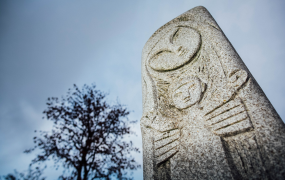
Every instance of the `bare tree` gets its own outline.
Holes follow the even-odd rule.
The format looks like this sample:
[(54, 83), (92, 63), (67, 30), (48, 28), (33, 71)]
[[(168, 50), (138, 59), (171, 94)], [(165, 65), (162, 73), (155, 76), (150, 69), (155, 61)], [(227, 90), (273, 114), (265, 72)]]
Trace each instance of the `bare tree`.
[(63, 175), (58, 178), (63, 179), (75, 179), (79, 180), (100, 179), (109, 179), (112, 177), (119, 179), (131, 179), (126, 171), (134, 170), (140, 167), (131, 154), (133, 152), (139, 152), (139, 148), (133, 147), (132, 141), (125, 141), (124, 136), (134, 134), (130, 129), (130, 124), (137, 121), (129, 121), (128, 116), (130, 112), (123, 106), (119, 103), (111, 106), (106, 101), (106, 94), (96, 89), (95, 85), (88, 86), (84, 85), (81, 91), (76, 85), (71, 89), (69, 89), (67, 95), (61, 99), (53, 97), (47, 99), (47, 109), (43, 112), (46, 118), (54, 123), (52, 132), (40, 131), (40, 137), (34, 137), (35, 147), (24, 152), (29, 153), (37, 149), (41, 151), (36, 158), (32, 160), (32, 164), (46, 161), (50, 159), (54, 160), (56, 164), (61, 164), (66, 169), (70, 171), (69, 176)]

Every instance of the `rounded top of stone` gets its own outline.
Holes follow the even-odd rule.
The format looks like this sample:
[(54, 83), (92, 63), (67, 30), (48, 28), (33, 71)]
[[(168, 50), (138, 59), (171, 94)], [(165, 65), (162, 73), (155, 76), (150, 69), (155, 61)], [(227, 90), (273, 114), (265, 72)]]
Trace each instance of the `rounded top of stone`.
[(218, 25), (207, 9), (203, 6), (198, 6), (189, 10), (175, 18), (159, 28), (149, 39), (145, 45), (146, 46), (147, 46), (149, 41), (161, 31), (168, 26), (174, 23), (186, 21), (193, 21), (206, 23), (218, 29), (220, 29)]

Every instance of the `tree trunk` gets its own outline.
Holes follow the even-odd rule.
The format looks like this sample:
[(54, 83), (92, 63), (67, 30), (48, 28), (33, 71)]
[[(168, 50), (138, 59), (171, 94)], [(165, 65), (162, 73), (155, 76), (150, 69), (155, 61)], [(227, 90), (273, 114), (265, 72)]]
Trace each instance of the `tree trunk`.
[(80, 165), (78, 169), (77, 167), (77, 180), (82, 180), (81, 175), (82, 169), (82, 165)]

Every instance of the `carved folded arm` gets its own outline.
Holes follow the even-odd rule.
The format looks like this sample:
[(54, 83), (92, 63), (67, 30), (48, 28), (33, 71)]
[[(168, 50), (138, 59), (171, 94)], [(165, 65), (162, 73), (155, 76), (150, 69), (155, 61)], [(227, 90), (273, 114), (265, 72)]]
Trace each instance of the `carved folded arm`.
[(141, 125), (154, 130), (156, 135), (153, 140), (154, 142), (154, 149), (155, 163), (158, 164), (166, 160), (172, 156), (179, 151), (179, 143), (180, 131), (177, 127), (172, 121), (172, 119), (160, 116), (159, 116), (157, 112), (149, 112), (145, 114), (141, 120)]
[(248, 76), (246, 71), (239, 69), (241, 70), (237, 70), (231, 73), (227, 79), (227, 83), (225, 83), (217, 88), (216, 90), (212, 92), (209, 99), (205, 100), (201, 103), (201, 105), (203, 108), (204, 114), (206, 115), (210, 113), (216, 109), (217, 108), (230, 101), (241, 87), (246, 81)]
[(211, 128), (214, 133), (220, 136), (228, 136), (237, 134), (252, 129), (253, 127), (250, 120), (245, 108), (243, 104), (239, 98), (238, 98), (234, 100), (233, 100), (214, 110), (214, 111), (209, 114), (205, 116), (205, 119), (207, 126)]
[(179, 151), (179, 143), (180, 131), (177, 129), (173, 129), (175, 130), (170, 130), (172, 131), (162, 133), (154, 138), (155, 159), (156, 163), (157, 164), (158, 164), (166, 160), (172, 156)]
[(233, 101), (232, 99), (239, 89), (246, 81), (248, 76), (246, 71), (240, 69), (230, 73), (228, 79), (227, 83), (219, 89), (213, 94), (211, 99), (207, 101), (207, 105), (204, 108), (205, 119), (207, 126), (211, 128), (214, 133), (220, 136), (228, 136), (236, 134), (252, 129), (253, 127), (247, 113), (244, 105), (241, 100), (237, 96)]

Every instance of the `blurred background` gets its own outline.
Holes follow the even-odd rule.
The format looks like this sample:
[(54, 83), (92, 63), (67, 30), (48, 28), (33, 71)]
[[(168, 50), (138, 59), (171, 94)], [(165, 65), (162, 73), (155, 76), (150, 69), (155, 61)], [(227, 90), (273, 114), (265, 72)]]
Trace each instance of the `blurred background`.
[[(80, 88), (84, 84), (96, 83), (98, 89), (109, 93), (108, 99), (109, 103), (116, 103), (117, 99), (131, 110), (130, 120), (140, 120), (142, 113), (141, 67), (141, 53), (144, 45), (148, 39), (158, 28), (179, 15), (196, 6), (202, 5), (208, 9), (235, 48), (283, 120), (285, 120), (285, 58), (285, 1), (279, 0), (272, 1), (266, 0), (221, 0), (217, 1), (193, 0), (145, 0), (137, 1), (129, 0), (111, 1), (35, 0), (18, 1), (0, 0), (0, 175), (6, 175), (16, 169), (20, 171), (26, 170), (30, 162), (36, 154), (23, 154), (24, 150), (33, 147), (34, 130), (50, 130), (51, 122), (42, 119), (47, 98), (52, 96), (59, 97), (66, 94), (68, 89), (77, 84)], [(61, 174), (61, 170), (55, 170), (50, 162), (44, 174), (48, 180), (55, 179)], [(135, 146), (142, 147), (139, 123), (132, 128), (137, 132), (137, 136), (132, 138)], [(134, 179), (143, 179), (142, 168), (134, 172)], [(142, 154), (136, 154), (136, 160), (142, 164)]]

